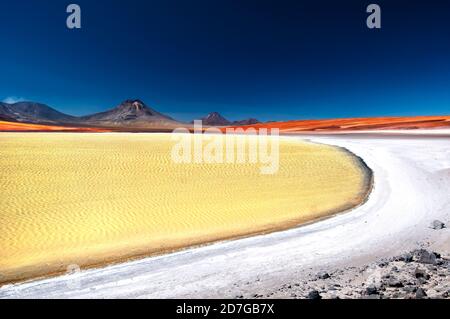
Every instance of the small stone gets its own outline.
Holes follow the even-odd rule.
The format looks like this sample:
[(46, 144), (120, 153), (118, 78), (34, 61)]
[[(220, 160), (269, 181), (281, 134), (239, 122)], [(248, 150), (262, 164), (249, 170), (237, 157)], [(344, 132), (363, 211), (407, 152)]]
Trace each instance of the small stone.
[(413, 286), (411, 286), (403, 288), (404, 291), (408, 293), (415, 293), (417, 290), (417, 288)]
[(430, 279), (430, 275), (424, 270), (419, 268), (416, 268), (415, 273), (414, 271), (415, 276), (418, 280), (418, 278), (423, 278), (427, 280)]
[(404, 262), (409, 263), (413, 261), (413, 255), (409, 253), (405, 254), (402, 257)]
[(427, 296), (426, 292), (421, 288), (418, 288), (416, 292), (416, 299), (421, 299)]
[(403, 281), (403, 285), (406, 287), (407, 286), (413, 286), (417, 283), (415, 281), (413, 282), (407, 279)]
[(322, 272), (318, 273), (317, 277), (320, 279), (326, 279), (330, 278), (330, 275), (326, 272)]
[(374, 286), (370, 286), (366, 288), (366, 294), (369, 295), (373, 295), (378, 294), (378, 289)]
[(434, 220), (431, 225), (431, 228), (435, 230), (440, 230), (446, 227), (446, 225), (442, 222), (438, 220)]
[(391, 287), (400, 288), (404, 286), (402, 282), (399, 280), (395, 278), (391, 278), (388, 282), (388, 286)]
[(436, 265), (437, 263), (436, 259), (436, 255), (425, 250), (425, 249), (422, 249), (415, 251), (414, 257), (419, 263)]
[(308, 295), (308, 299), (315, 300), (322, 299), (322, 298), (318, 291), (317, 290), (313, 290), (311, 291), (310, 291)]
[(422, 285), (427, 283), (427, 279), (426, 279), (422, 277), (418, 278), (418, 283)]

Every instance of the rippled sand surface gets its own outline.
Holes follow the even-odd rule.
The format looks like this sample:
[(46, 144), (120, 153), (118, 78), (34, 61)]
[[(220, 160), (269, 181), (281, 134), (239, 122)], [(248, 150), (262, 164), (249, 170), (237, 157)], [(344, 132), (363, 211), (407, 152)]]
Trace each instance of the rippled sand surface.
[[(370, 174), (358, 158), (338, 148), (283, 139), (280, 144), (280, 169), (276, 175), (261, 175), (259, 164), (176, 164), (171, 159), (171, 152), (174, 142), (169, 134), (139, 134), (41, 133), (0, 133), (0, 283), (15, 281), (46, 275), (65, 272), (69, 265), (94, 266), (152, 254), (170, 251), (193, 245), (291, 227), (356, 206), (365, 199), (370, 189)], [(253, 137), (236, 136), (235, 139), (248, 139)]]

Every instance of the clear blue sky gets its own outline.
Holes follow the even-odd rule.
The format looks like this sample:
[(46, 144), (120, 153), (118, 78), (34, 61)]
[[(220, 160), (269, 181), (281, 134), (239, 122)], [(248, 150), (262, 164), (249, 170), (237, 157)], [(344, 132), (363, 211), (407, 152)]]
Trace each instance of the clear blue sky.
[[(398, 115), (450, 114), (450, 1), (435, 0), (407, 1), (375, 1), (347, 0), (336, 1), (196, 0), (185, 1), (165, 0), (155, 1), (72, 0), (82, 8), (82, 30), (70, 30), (65, 27), (67, 1), (14, 0), (0, 2), (0, 100), (13, 97), (42, 102), (70, 114), (79, 115), (106, 110), (129, 98), (139, 98), (158, 110), (184, 120), (217, 110), (231, 119), (256, 117), (262, 120)], [(369, 30), (365, 25), (367, 5), (373, 2), (380, 4), (382, 9), (382, 30)]]

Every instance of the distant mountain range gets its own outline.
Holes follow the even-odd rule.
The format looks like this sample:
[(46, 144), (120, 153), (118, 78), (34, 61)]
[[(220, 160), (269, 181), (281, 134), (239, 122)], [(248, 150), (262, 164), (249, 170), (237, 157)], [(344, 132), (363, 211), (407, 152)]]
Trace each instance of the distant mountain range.
[(0, 116), (11, 119), (18, 122), (35, 123), (43, 123), (47, 124), (60, 123), (69, 123), (77, 121), (77, 118), (60, 112), (46, 105), (38, 103), (30, 102), (19, 102), (14, 104), (0, 103)]
[[(126, 100), (117, 106), (107, 111), (85, 116), (77, 117), (65, 114), (54, 109), (44, 104), (32, 102), (20, 102), (12, 104), (4, 103), (0, 103), (0, 120), (25, 123), (51, 125), (92, 127), (141, 129), (172, 128), (190, 126), (189, 124), (178, 121), (147, 106), (140, 100), (136, 99), (134, 100)], [(203, 119), (203, 126), (212, 126), (247, 125), (259, 123), (256, 119), (251, 119), (232, 122), (227, 120), (218, 113), (214, 111)]]
[[(147, 106), (141, 100), (126, 100), (114, 108), (103, 112), (81, 117), (71, 116), (60, 112), (46, 105), (32, 102), (21, 102), (12, 104), (0, 103), (0, 131), (62, 131), (95, 132), (121, 131), (130, 132), (169, 132), (176, 128), (182, 127), (192, 130), (193, 124), (180, 122), (168, 116), (158, 112)], [(233, 127), (241, 126), (245, 129), (251, 127), (257, 129), (262, 128), (266, 129), (277, 128), (284, 134), (293, 133), (338, 133), (393, 130), (446, 129), (450, 129), (450, 116), (427, 116), (393, 117), (355, 118), (323, 119), (319, 120), (298, 120), (283, 122), (272, 122), (260, 123), (254, 119), (250, 119), (232, 122), (225, 118), (217, 112), (213, 112), (201, 119), (203, 127), (214, 126), (222, 127), (227, 126)]]
[(201, 120), (203, 125), (208, 126), (232, 126), (247, 125), (251, 125), (261, 123), (257, 120), (252, 118), (238, 121), (230, 121), (225, 118), (220, 114), (218, 112), (214, 112), (209, 114), (205, 117), (200, 119)]
[(0, 115), (0, 121), (5, 121), (12, 122), (16, 121), (14, 119), (5, 115)]
[(168, 116), (158, 112), (147, 106), (141, 100), (126, 100), (116, 107), (107, 111), (77, 118), (82, 123), (98, 127), (114, 127), (118, 126), (133, 127), (177, 127), (183, 124)]

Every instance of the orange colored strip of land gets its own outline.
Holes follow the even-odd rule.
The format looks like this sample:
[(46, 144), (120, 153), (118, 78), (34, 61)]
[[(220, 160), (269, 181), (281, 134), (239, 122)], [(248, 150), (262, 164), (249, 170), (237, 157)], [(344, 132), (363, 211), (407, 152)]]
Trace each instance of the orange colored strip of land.
[(110, 130), (94, 128), (71, 127), (44, 125), (35, 124), (21, 123), (12, 122), (0, 121), (0, 131), (19, 132), (49, 132), (53, 131), (62, 132), (66, 131), (71, 132), (107, 132)]
[(407, 130), (422, 129), (445, 128), (450, 128), (450, 116), (421, 116), (417, 117), (390, 117), (368, 118), (327, 119), (323, 120), (301, 120), (282, 122), (261, 123), (253, 125), (245, 126), (242, 128), (277, 128), (286, 133), (291, 132), (313, 131), (317, 132), (338, 131), (351, 131), (374, 130), (387, 130), (400, 129)]

